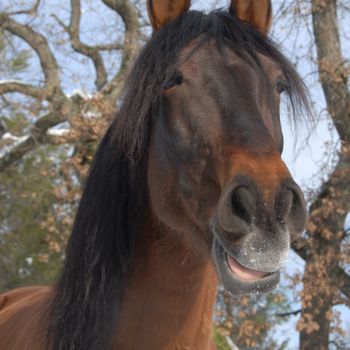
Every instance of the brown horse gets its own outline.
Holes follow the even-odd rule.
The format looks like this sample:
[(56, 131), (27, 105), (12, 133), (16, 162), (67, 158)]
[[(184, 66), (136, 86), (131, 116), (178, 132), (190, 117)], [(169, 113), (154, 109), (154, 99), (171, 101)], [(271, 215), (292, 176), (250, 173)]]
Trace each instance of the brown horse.
[(120, 110), (99, 146), (82, 198), (68, 245), (63, 270), (56, 286), (23, 288), (3, 294), (0, 301), (0, 350), (48, 349), (63, 350), (93, 350), (112, 349), (133, 350), (190, 349), (207, 350), (215, 348), (211, 337), (212, 319), (218, 279), (234, 294), (271, 291), (279, 282), (279, 271), (287, 257), (291, 235), (303, 231), (306, 215), (303, 197), (281, 158), (283, 143), (279, 113), (280, 95), (284, 92), (290, 99), (294, 108), (307, 107), (307, 100), (303, 84), (292, 67), (267, 36), (271, 21), (271, 5), (269, 0), (233, 0), (228, 11), (216, 11), (209, 14), (189, 10), (190, 0), (148, 0), (148, 9), (154, 33), (139, 55), (128, 78)]

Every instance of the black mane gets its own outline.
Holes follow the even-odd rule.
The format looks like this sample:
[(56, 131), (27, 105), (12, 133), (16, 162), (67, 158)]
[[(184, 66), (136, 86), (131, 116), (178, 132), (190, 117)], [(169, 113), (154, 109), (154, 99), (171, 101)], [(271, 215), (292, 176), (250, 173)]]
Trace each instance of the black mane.
[(104, 350), (110, 348), (114, 329), (137, 234), (138, 228), (147, 203), (147, 192), (145, 179), (149, 140), (153, 119), (157, 115), (158, 103), (162, 93), (164, 83), (173, 72), (180, 52), (193, 40), (200, 37), (200, 44), (213, 40), (217, 43), (219, 48), (228, 45), (241, 55), (248, 55), (258, 62), (257, 53), (261, 53), (273, 59), (284, 73), (288, 81), (287, 93), (296, 112), (300, 106), (307, 108), (307, 95), (302, 82), (292, 66), (271, 41), (252, 26), (238, 21), (228, 12), (216, 11), (207, 15), (197, 11), (189, 11), (155, 34), (141, 51), (135, 62), (127, 80), (120, 110), (103, 139), (96, 153), (76, 217), (72, 233), (68, 243), (65, 262), (57, 285), (52, 307), (49, 333), (50, 347), (55, 350)]

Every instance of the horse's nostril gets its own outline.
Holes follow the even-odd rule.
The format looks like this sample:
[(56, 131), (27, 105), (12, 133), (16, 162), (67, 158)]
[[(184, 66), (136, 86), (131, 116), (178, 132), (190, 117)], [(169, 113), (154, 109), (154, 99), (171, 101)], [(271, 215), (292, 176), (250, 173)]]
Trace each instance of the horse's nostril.
[(296, 232), (300, 232), (303, 230), (306, 223), (306, 208), (304, 198), (301, 191), (297, 185), (293, 187), (286, 187), (281, 191), (279, 199), (276, 203), (277, 205), (276, 209), (277, 211), (278, 221), (283, 224), (286, 223), (292, 231)]
[(246, 187), (241, 186), (234, 189), (231, 195), (231, 206), (233, 214), (240, 218), (248, 223), (252, 223), (256, 214), (257, 207), (256, 200), (256, 196)]
[(285, 188), (281, 191), (278, 202), (276, 207), (278, 220), (281, 223), (285, 223), (291, 211), (293, 205), (294, 199), (294, 195), (293, 191), (287, 188)]

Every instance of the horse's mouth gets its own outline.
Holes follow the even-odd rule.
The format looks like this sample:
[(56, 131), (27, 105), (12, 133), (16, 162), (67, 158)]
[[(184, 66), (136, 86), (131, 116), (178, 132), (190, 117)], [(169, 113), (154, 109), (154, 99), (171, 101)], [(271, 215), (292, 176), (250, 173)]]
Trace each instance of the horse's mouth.
[(230, 254), (226, 248), (221, 244), (217, 238), (214, 238), (213, 247), (213, 255), (214, 259), (220, 279), (225, 289), (235, 295), (238, 295), (254, 293), (264, 293), (272, 291), (277, 285), (280, 279), (280, 271), (266, 272), (251, 269), (245, 266), (236, 259), (230, 251)]
[(244, 266), (240, 263), (239, 263), (237, 259), (230, 255), (226, 252), (226, 260), (228, 267), (233, 274), (242, 281), (245, 282), (253, 282), (261, 279), (267, 276), (269, 273), (264, 272), (250, 269)]

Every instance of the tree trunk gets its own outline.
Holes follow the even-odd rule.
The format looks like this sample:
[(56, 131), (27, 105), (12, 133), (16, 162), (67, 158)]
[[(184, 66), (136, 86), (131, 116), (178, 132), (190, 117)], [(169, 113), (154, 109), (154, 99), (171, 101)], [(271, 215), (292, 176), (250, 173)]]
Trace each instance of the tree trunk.
[(350, 153), (349, 151), (345, 163), (342, 155), (337, 167), (329, 181), (325, 184), (319, 197), (312, 207), (308, 225), (308, 236), (307, 243), (309, 255), (306, 261), (304, 276), (303, 280), (304, 284), (304, 288), (302, 294), (302, 316), (298, 326), (300, 333), (300, 350), (327, 350), (329, 342), (330, 326), (332, 319), (332, 307), (338, 294), (338, 286), (337, 275), (341, 251), (341, 243), (345, 235), (343, 227), (347, 211), (345, 210), (348, 205), (349, 196), (350, 174), (348, 165), (344, 170), (343, 164), (349, 165), (349, 157)]
[(304, 278), (304, 289), (302, 293), (302, 315), (298, 325), (300, 333), (300, 350), (324, 350), (328, 349), (332, 310), (338, 291), (337, 274), (339, 270), (341, 243), (345, 236), (344, 223), (346, 216), (350, 209), (350, 98), (347, 86), (347, 75), (341, 50), (337, 22), (336, 0), (312, 0), (312, 20), (318, 59), (319, 75), (327, 104), (327, 108), (337, 130), (342, 143), (338, 164), (329, 181), (323, 185), (319, 196), (310, 209), (310, 216), (307, 229), (306, 251), (307, 255)]

